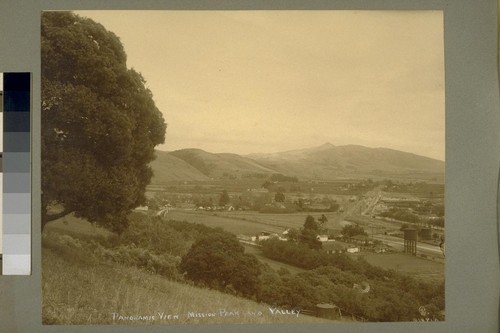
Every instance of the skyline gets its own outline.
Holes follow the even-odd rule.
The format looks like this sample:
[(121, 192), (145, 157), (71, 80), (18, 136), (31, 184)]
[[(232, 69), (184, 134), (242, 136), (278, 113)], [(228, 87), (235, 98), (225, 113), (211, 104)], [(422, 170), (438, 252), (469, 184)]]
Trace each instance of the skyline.
[(395, 149), (442, 160), (445, 156), (444, 127), (444, 70), (443, 17), (440, 11), (74, 11), (100, 23), (119, 37), (127, 54), (127, 65), (141, 73), (168, 125), (165, 144), (156, 148), (168, 151), (186, 148), (197, 148), (216, 153), (227, 152), (245, 155), (251, 153), (267, 153), (319, 146), (327, 142), (337, 146), (350, 144)]

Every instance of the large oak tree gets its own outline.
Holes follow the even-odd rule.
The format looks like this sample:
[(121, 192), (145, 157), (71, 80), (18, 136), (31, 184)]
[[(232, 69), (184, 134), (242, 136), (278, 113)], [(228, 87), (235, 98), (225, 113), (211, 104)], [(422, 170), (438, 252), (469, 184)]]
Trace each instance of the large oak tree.
[(145, 87), (145, 81), (139, 73), (126, 67), (126, 54), (118, 37), (98, 23), (69, 12), (43, 12), (42, 17), (41, 35), (42, 91), (42, 133), (41, 137), (42, 169), (42, 229), (49, 222), (71, 213), (119, 233), (127, 226), (127, 215), (131, 209), (145, 203), (145, 188), (153, 175), (149, 164), (154, 158), (154, 146), (164, 142), (166, 126), (161, 113), (155, 105), (151, 91)]

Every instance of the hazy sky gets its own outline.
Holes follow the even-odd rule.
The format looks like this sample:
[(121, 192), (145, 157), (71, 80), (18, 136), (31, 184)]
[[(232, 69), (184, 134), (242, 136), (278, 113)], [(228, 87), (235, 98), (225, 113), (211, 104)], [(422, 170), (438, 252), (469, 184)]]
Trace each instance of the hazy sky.
[(444, 160), (445, 151), (443, 18), (442, 11), (77, 11), (80, 15), (92, 18), (120, 37), (128, 57), (128, 66), (141, 72), (168, 124), (166, 142), (159, 149), (199, 148), (212, 152), (231, 152), (243, 154), (257, 152), (272, 152), (313, 147), (329, 142), (335, 145), (356, 144), (372, 147), (386, 147)]

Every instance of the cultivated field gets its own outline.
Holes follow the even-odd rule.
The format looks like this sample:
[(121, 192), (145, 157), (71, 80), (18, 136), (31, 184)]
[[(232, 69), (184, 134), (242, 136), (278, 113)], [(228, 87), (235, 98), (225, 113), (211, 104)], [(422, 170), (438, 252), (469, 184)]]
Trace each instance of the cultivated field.
[[(255, 235), (263, 230), (280, 233), (289, 228), (294, 228), (298, 229), (302, 228), (306, 218), (309, 214), (318, 219), (323, 213), (306, 213), (284, 214), (263, 214), (256, 212), (212, 212), (198, 211), (176, 210), (172, 210), (166, 215), (164, 219), (184, 221), (203, 224), (212, 227), (219, 227), (234, 234)], [(340, 230), (342, 227), (342, 223), (334, 221), (338, 218), (338, 213), (324, 213), (329, 221), (326, 225), (327, 228)]]

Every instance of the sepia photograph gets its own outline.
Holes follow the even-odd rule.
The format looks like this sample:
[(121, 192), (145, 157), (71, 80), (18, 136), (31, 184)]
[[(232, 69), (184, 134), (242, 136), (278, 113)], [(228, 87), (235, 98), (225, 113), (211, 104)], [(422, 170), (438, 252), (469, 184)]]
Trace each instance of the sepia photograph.
[(40, 40), (41, 60), (41, 312), (43, 325), (329, 324), (371, 322), (445, 322), (445, 89), (444, 16), (439, 10), (78, 10), (41, 12)]

